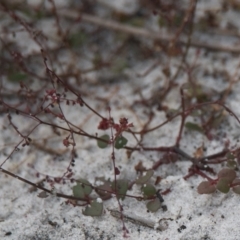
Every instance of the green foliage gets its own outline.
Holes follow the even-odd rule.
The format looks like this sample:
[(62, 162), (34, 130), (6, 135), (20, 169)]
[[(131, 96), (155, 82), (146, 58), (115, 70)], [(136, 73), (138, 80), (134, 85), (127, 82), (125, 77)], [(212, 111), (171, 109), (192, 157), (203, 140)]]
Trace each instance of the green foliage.
[(128, 141), (125, 137), (121, 136), (120, 136), (116, 138), (115, 143), (115, 147), (116, 149), (120, 149), (124, 147), (127, 143)]
[(69, 41), (70, 46), (74, 48), (82, 46), (87, 40), (87, 35), (83, 32), (74, 32), (76, 33), (72, 33), (69, 37), (68, 39)]
[(228, 193), (230, 189), (229, 183), (228, 179), (223, 178), (221, 179), (217, 182), (216, 188), (221, 192), (224, 193)]
[(80, 198), (84, 198), (90, 195), (92, 191), (92, 188), (90, 182), (84, 179), (80, 179), (78, 180), (77, 181), (77, 185), (73, 186), (72, 191), (73, 189), (73, 196), (76, 197)]
[(150, 170), (148, 170), (144, 176), (140, 176), (136, 181), (136, 184), (143, 184), (147, 183), (152, 176), (153, 176), (154, 172), (151, 168)]
[(229, 160), (228, 159), (227, 164), (226, 166), (233, 169), (236, 169), (237, 165), (236, 161), (234, 160)]
[(128, 188), (128, 181), (124, 179), (119, 179), (121, 180), (117, 180), (115, 185), (115, 182), (112, 183), (112, 187), (113, 191), (115, 190), (116, 192), (116, 196), (119, 200), (120, 199), (124, 200), (126, 192), (127, 192)]
[(152, 212), (156, 212), (161, 206), (161, 203), (157, 197), (156, 199), (149, 201), (146, 205), (147, 209)]
[(146, 198), (154, 196), (156, 193), (156, 189), (152, 184), (148, 183), (149, 184), (144, 184), (144, 185), (141, 190), (142, 190), (142, 192), (144, 196), (144, 198)]
[(101, 200), (99, 201), (97, 200), (99, 199), (92, 201), (90, 204), (90, 206), (88, 206), (85, 208), (86, 209), (82, 211), (83, 214), (87, 216), (101, 216), (103, 211), (103, 204)]
[(197, 189), (199, 194), (210, 194), (214, 192), (215, 192), (216, 188), (214, 184), (213, 186), (209, 181), (204, 181), (199, 184)]
[(19, 72), (13, 72), (8, 75), (8, 79), (12, 82), (17, 82), (24, 81), (26, 80), (28, 76), (26, 74)]
[(198, 124), (190, 122), (186, 122), (185, 125), (186, 128), (190, 131), (197, 131), (201, 133), (203, 133), (203, 131), (202, 126), (201, 128)]
[(99, 148), (106, 148), (108, 145), (108, 143), (110, 139), (109, 135), (105, 134), (106, 135), (103, 135), (100, 137), (99, 138), (104, 140), (105, 141), (97, 140), (97, 144)]
[(225, 179), (226, 182), (231, 183), (236, 177), (236, 173), (233, 169), (227, 168), (225, 168), (221, 170), (218, 174), (218, 177), (221, 181), (221, 179)]
[(233, 192), (237, 193), (235, 194), (240, 194), (240, 179), (236, 179), (234, 180), (233, 180), (232, 184), (239, 184), (239, 185), (232, 187)]

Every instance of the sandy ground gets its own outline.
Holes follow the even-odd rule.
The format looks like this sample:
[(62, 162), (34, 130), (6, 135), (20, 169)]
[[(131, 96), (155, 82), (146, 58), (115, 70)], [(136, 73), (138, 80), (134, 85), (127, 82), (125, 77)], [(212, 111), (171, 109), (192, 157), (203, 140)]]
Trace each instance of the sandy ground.
[[(161, 166), (154, 174), (154, 179), (158, 176), (162, 176), (162, 181), (158, 187), (163, 191), (170, 188), (170, 193), (164, 196), (164, 203), (167, 207), (167, 211), (159, 210), (155, 213), (148, 212), (145, 203), (128, 197), (122, 202), (129, 239), (148, 240), (152, 239), (167, 240), (236, 240), (240, 239), (239, 196), (230, 190), (227, 194), (216, 192), (210, 195), (201, 195), (197, 193), (197, 186), (204, 179), (195, 176), (187, 180), (183, 179), (191, 165), (185, 158), (181, 161)], [(115, 197), (105, 202), (103, 215), (99, 217), (89, 217), (82, 215), (82, 207), (74, 207), (65, 200), (52, 195), (45, 198), (38, 198), (39, 191), (30, 191), (31, 186), (11, 177), (0, 173), (0, 239), (18, 240), (58, 240), (62, 239), (71, 240), (103, 240), (108, 239), (114, 240), (123, 239), (122, 222), (116, 215), (118, 204)], [(163, 86), (163, 81), (159, 80), (163, 75), (160, 66), (145, 77), (138, 77), (136, 73), (144, 72), (154, 61), (136, 62), (131, 68), (127, 68), (122, 76), (113, 84), (103, 83), (94, 88), (94, 81), (99, 77), (98, 73), (92, 73), (85, 75), (86, 79), (92, 79), (85, 89), (88, 93), (85, 99), (93, 108), (98, 109), (101, 114), (108, 117), (105, 103), (97, 100), (97, 98), (107, 98), (111, 107), (111, 115), (117, 122), (120, 117), (125, 117), (134, 124), (134, 130), (138, 130), (147, 119), (144, 108), (137, 107), (133, 110), (129, 106), (136, 100), (140, 100), (140, 96), (135, 94), (137, 89), (141, 89), (141, 94), (146, 97), (150, 96), (152, 91)], [(56, 154), (47, 153), (31, 146), (23, 148), (17, 152), (4, 164), (4, 168), (33, 182), (42, 179), (45, 175), (58, 176), (64, 172), (69, 163), (70, 151), (65, 151), (62, 142), (64, 133), (60, 136), (54, 135), (48, 126), (40, 126), (32, 136), (33, 142), (40, 143), (47, 139), (47, 148), (55, 149)], [(73, 170), (76, 178), (86, 178), (94, 185), (96, 176), (114, 180), (111, 161), (111, 148), (99, 149), (96, 145), (96, 141), (76, 136), (76, 164)], [(224, 69), (229, 74), (229, 78), (239, 79), (239, 56), (220, 52), (206, 54), (202, 49), (196, 62), (201, 67), (194, 77), (208, 90), (213, 90), (218, 94), (228, 86), (228, 80), (214, 74), (204, 75), (202, 69), (207, 69), (210, 73)], [(202, 133), (185, 131), (181, 146), (186, 152), (192, 155), (203, 143), (206, 148), (205, 155), (210, 155), (222, 150), (226, 141), (230, 141), (230, 146), (237, 146), (240, 133), (240, 126), (234, 118), (226, 114), (226, 118), (217, 133), (219, 138), (209, 141)], [(135, 167), (141, 160), (146, 168), (150, 168), (161, 155), (160, 153), (139, 151), (132, 153), (131, 157), (127, 156), (126, 149), (116, 150), (116, 163), (121, 171), (120, 178), (131, 180), (136, 178)], [(148, 134), (144, 139), (144, 145), (149, 146), (171, 146), (175, 141), (180, 124), (179, 117), (163, 127)], [(97, 129), (99, 119), (84, 108), (63, 106), (63, 111), (68, 120), (84, 127), (86, 131), (92, 134), (104, 132)], [(21, 139), (9, 125), (6, 115), (0, 114), (0, 126), (1, 130), (0, 141), (1, 150), (0, 163), (2, 163)], [(20, 32), (17, 36), (17, 42), (23, 54), (29, 54), (33, 51), (40, 51), (27, 34)], [(240, 118), (239, 97), (240, 85), (237, 81), (226, 103), (235, 113)], [(179, 89), (175, 89), (163, 103), (172, 109), (177, 109), (180, 105)], [(112, 7), (112, 1), (101, 1), (105, 7), (134, 11), (137, 1), (132, 1), (133, 5), (126, 7), (127, 1), (120, 1)], [(23, 117), (14, 115), (13, 120), (22, 131), (26, 130), (34, 126), (34, 122)], [(199, 1), (197, 8), (197, 17), (201, 16), (205, 8), (219, 8), (218, 1)], [(54, 38), (54, 22), (50, 19), (39, 21), (38, 28), (45, 26), (43, 30)], [(155, 117), (149, 126), (154, 126), (166, 120), (165, 114), (154, 107)], [(228, 12), (220, 19), (223, 26), (228, 20), (235, 19), (235, 12)], [(67, 194), (71, 194), (71, 183), (64, 186), (58, 184), (55, 188)], [(141, 194), (140, 187), (134, 186), (127, 194), (136, 195)], [(196, 49), (190, 48), (188, 57), (189, 61), (195, 57)], [(177, 81), (179, 85), (184, 84), (187, 78), (183, 73)], [(134, 146), (134, 140), (131, 135), (126, 134), (129, 146)], [(62, 63), (70, 61), (69, 55), (62, 54)], [(7, 87), (14, 89), (16, 85), (3, 79)], [(176, 70), (175, 59), (172, 59), (171, 72)], [(83, 61), (75, 64), (88, 66), (88, 62)], [(229, 44), (224, 37), (217, 42)], [(36, 179), (36, 172), (41, 173), (40, 179)], [(4, 24), (10, 19), (2, 19), (0, 23)], [(58, 6), (64, 6), (64, 1), (59, 1)], [(57, 120), (58, 124), (64, 125), (63, 121)], [(99, 74), (104, 78), (105, 71)], [(34, 0), (28, 4), (37, 4)], [(207, 35), (207, 41), (213, 40)]]

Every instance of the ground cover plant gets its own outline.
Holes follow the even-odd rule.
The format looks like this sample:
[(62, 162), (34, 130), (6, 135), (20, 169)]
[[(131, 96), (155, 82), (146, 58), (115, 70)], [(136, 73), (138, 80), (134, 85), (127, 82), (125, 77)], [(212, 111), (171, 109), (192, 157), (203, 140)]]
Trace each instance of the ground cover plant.
[[(200, 179), (199, 183), (193, 187), (199, 194), (228, 193), (240, 194), (239, 156), (238, 135), (233, 136), (228, 133), (240, 123), (238, 110), (228, 104), (239, 84), (239, 61), (236, 55), (240, 50), (236, 44), (225, 45), (213, 40), (209, 42), (201, 41), (201, 36), (206, 38), (213, 32), (223, 38), (227, 35), (233, 43), (239, 38), (235, 33), (236, 28), (230, 20), (222, 26), (218, 12), (211, 10), (197, 10), (205, 5), (199, 1), (135, 1), (134, 7), (127, 7), (127, 11), (116, 8), (106, 1), (87, 1), (63, 3), (52, 0), (26, 4), (18, 1), (2, 1), (0, 5), (1, 19), (1, 71), (0, 100), (2, 144), (0, 168), (2, 177), (12, 181), (19, 180), (25, 184), (30, 185), (28, 193), (47, 202), (50, 197), (61, 198), (63, 203), (74, 208), (81, 208), (82, 214), (91, 217), (99, 217), (109, 212), (115, 217), (119, 218), (124, 237), (129, 236), (125, 212), (127, 198), (137, 204), (144, 204), (146, 212), (166, 212), (170, 203), (164, 200), (175, 188), (170, 184), (161, 185), (167, 177), (175, 174), (170, 169), (179, 163), (186, 162), (188, 166), (182, 174), (183, 180)], [(219, 11), (223, 14), (233, 7), (237, 13), (240, 5), (236, 1), (222, 1)], [(157, 224), (141, 221), (142, 225), (164, 231), (160, 220)], [(209, 68), (203, 65), (206, 56), (217, 65)], [(237, 59), (231, 66), (227, 66), (229, 57)], [(116, 210), (112, 206), (110, 199), (117, 203)], [(195, 148), (189, 143), (196, 139)], [(212, 143), (217, 143), (217, 147), (211, 149)], [(30, 159), (25, 155), (34, 157)], [(177, 230), (183, 231), (184, 227)]]

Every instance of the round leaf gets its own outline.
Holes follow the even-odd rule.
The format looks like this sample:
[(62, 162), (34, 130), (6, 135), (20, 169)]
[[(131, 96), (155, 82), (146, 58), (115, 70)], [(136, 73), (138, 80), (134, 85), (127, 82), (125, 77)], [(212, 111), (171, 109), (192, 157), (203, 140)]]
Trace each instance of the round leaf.
[(146, 205), (147, 209), (152, 212), (156, 212), (161, 206), (161, 204), (159, 200), (159, 198), (158, 200), (157, 198), (153, 200), (148, 202)]
[(125, 137), (121, 136), (120, 136), (116, 138), (115, 143), (115, 147), (116, 149), (120, 149), (124, 147), (127, 143), (128, 141)]
[(136, 184), (144, 184), (153, 176), (154, 172), (155, 171), (151, 169), (149, 170), (148, 170), (144, 176), (140, 176), (136, 181)]
[(106, 200), (110, 198), (111, 198), (111, 193), (112, 191), (111, 184), (110, 182), (106, 182), (96, 188), (96, 190), (95, 190), (100, 197), (104, 200)]
[(236, 178), (236, 173), (233, 169), (229, 168), (225, 168), (221, 170), (218, 174), (218, 178), (220, 179), (224, 179), (230, 183)]
[(230, 188), (228, 179), (223, 178), (219, 179), (219, 180), (216, 186), (219, 191), (223, 193), (228, 193)]
[(85, 208), (86, 209), (82, 211), (83, 214), (87, 216), (101, 216), (103, 211), (103, 202), (99, 202), (96, 200), (95, 200), (91, 202), (90, 206), (88, 206)]
[(231, 160), (231, 159), (227, 161), (227, 167), (234, 169), (237, 167), (237, 164), (235, 160)]
[[(116, 181), (116, 185), (115, 184), (113, 181), (112, 186), (112, 190), (116, 192), (116, 197), (121, 199), (124, 200), (126, 192), (127, 192), (128, 188), (128, 181), (124, 179), (121, 179)], [(114, 187), (116, 186), (116, 188)]]
[(73, 189), (73, 196), (76, 197), (80, 198), (84, 198), (89, 195), (91, 194), (92, 190), (92, 188), (90, 182), (84, 179), (81, 179), (77, 180), (77, 185), (73, 186), (72, 191)]
[(216, 189), (217, 188), (213, 185), (208, 181), (204, 181), (200, 183), (197, 189), (199, 194), (210, 194), (214, 192), (215, 192)]
[(146, 184), (141, 188), (143, 189), (141, 189), (145, 198), (147, 198), (155, 195), (156, 194), (156, 190), (154, 186), (151, 184)]
[[(235, 193), (240, 194), (240, 185), (239, 185), (232, 187), (232, 189)], [(236, 183), (240, 184), (240, 179), (236, 179), (231, 183), (236, 184)]]
[(108, 143), (110, 139), (109, 135), (106, 134), (104, 135), (99, 138), (104, 140), (105, 141), (97, 140), (97, 144), (99, 148), (106, 148), (108, 145)]

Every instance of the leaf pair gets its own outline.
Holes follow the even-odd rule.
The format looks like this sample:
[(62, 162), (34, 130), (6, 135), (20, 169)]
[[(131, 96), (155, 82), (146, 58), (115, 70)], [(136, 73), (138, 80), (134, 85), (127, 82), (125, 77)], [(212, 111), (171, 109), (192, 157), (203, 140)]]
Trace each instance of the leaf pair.
[[(109, 135), (105, 134), (106, 135), (101, 136), (99, 140), (97, 142), (98, 147), (101, 148), (106, 148), (108, 146), (110, 138)], [(118, 136), (115, 141), (115, 145), (113, 146), (117, 149), (120, 149), (124, 147), (127, 143), (128, 141), (125, 137), (121, 136)], [(100, 140), (101, 139), (103, 140)]]
[[(73, 189), (73, 196), (76, 197), (83, 199), (88, 198), (88, 199), (90, 198), (89, 195), (90, 195), (92, 191), (92, 187), (90, 183), (90, 182), (85, 179), (80, 179), (78, 180), (77, 181), (77, 185), (73, 186), (72, 191)], [(103, 204), (101, 199), (100, 198), (96, 200), (92, 200), (89, 206), (86, 207), (85, 210), (82, 211), (83, 214), (87, 216), (99, 216), (102, 214), (103, 208)]]
[[(146, 200), (147, 199), (155, 196), (157, 191), (156, 188), (152, 185), (154, 184), (149, 183), (149, 181), (153, 175), (154, 174), (154, 170), (150, 169), (151, 170), (146, 171), (145, 175), (140, 176), (135, 182), (137, 184), (142, 185), (141, 190), (143, 194), (143, 196)], [(152, 212), (156, 212), (161, 206), (161, 203), (158, 198), (154, 198), (156, 199), (149, 201), (146, 205), (147, 209)]]
[[(218, 174), (218, 178), (217, 180), (212, 182), (208, 181), (204, 181), (200, 183), (197, 189), (199, 194), (210, 194), (216, 191), (216, 189), (223, 193), (228, 193), (230, 189), (232, 183), (235, 183), (236, 173), (233, 169), (227, 168), (223, 168)], [(233, 191), (235, 191), (240, 193), (240, 187), (238, 186), (234, 187), (233, 186)], [(239, 182), (240, 184), (240, 179)]]

